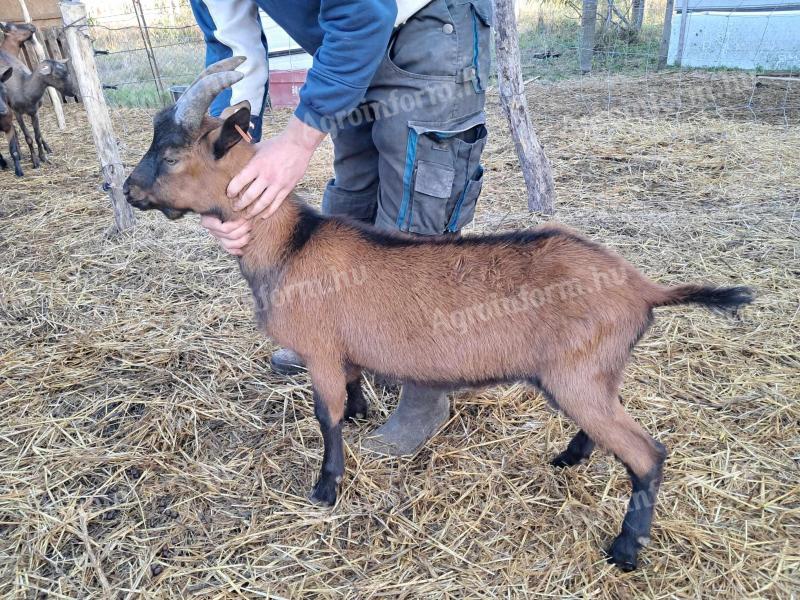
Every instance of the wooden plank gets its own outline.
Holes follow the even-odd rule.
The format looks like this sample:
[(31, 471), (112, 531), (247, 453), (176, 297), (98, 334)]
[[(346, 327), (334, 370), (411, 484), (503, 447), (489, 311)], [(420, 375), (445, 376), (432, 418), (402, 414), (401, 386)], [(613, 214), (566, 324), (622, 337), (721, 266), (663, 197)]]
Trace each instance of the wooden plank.
[(131, 208), (126, 201), (122, 189), (125, 177), (124, 169), (108, 109), (97, 70), (93, 47), (88, 26), (85, 6), (81, 2), (65, 1), (60, 4), (71, 61), (75, 69), (82, 99), (99, 159), (104, 180), (104, 188), (108, 191), (112, 204), (117, 231), (122, 232), (132, 227), (136, 222)]

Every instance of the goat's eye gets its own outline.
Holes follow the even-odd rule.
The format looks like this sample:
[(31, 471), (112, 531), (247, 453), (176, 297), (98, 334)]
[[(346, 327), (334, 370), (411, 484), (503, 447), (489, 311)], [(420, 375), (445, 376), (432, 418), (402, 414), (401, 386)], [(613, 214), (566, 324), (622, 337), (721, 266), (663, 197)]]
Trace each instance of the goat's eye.
[(174, 158), (170, 157), (165, 157), (164, 160), (165, 163), (171, 166), (177, 164), (178, 160)]

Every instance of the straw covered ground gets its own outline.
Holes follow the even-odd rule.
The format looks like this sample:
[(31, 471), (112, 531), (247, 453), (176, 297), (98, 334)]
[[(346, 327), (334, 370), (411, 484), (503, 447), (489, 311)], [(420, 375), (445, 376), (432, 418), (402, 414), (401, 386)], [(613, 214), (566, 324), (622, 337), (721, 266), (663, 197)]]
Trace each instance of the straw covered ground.
[[(254, 330), (249, 294), (234, 261), (221, 253), (192, 217), (174, 224), (155, 214), (141, 215), (132, 235), (107, 237), (111, 217), (79, 106), (69, 105), (70, 133), (59, 133), (47, 114), (45, 128), (55, 153), (52, 163), (20, 180), (0, 172), (0, 596), (8, 598), (167, 597), (476, 597), (795, 597), (800, 589), (800, 458), (798, 252), (800, 189), (800, 93), (788, 83), (755, 84), (752, 77), (720, 73), (601, 78), (528, 87), (534, 120), (554, 165), (558, 191), (556, 218), (617, 249), (652, 277), (667, 283), (695, 280), (752, 285), (759, 299), (738, 318), (725, 318), (691, 307), (662, 309), (628, 368), (623, 395), (632, 414), (671, 450), (650, 547), (643, 552), (641, 570), (625, 575), (606, 564), (601, 551), (618, 531), (630, 490), (624, 469), (603, 452), (571, 471), (554, 471), (547, 462), (576, 431), (535, 393), (519, 385), (457, 394), (450, 423), (412, 459), (381, 458), (360, 450), (361, 441), (396, 405), (396, 391), (372, 386), (366, 391), (373, 411), (367, 420), (345, 426), (347, 475), (336, 508), (318, 509), (305, 500), (320, 464), (321, 443), (305, 376), (288, 381), (271, 373), (267, 360), (274, 347)], [(488, 99), (492, 136), (485, 154), (486, 182), (474, 231), (523, 228), (544, 219), (525, 210), (523, 185), (495, 95)], [(150, 113), (131, 110), (113, 114), (128, 166), (132, 166), (150, 141)], [(317, 156), (302, 190), (315, 202), (330, 172), (329, 145)], [(287, 118), (276, 113), (273, 128)]]

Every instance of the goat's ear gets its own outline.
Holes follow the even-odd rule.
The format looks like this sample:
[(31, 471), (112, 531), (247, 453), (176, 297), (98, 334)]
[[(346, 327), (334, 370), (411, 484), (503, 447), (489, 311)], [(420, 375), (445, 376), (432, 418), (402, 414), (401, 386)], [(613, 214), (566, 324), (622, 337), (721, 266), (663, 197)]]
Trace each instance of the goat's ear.
[(243, 140), (242, 132), (246, 134), (250, 126), (251, 110), (248, 100), (240, 103), (224, 110), (220, 117), (224, 120), (218, 137), (214, 143), (214, 156), (217, 160), (221, 158), (235, 145)]
[(7, 67), (0, 65), (0, 83), (7, 81), (13, 73), (12, 67)]

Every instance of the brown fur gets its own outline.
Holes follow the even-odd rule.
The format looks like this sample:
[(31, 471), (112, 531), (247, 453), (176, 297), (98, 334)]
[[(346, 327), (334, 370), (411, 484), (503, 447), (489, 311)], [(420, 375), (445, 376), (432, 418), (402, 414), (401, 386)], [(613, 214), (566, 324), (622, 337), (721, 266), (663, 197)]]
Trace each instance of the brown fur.
[[(406, 243), (342, 219), (310, 217), (315, 226), (304, 245), (292, 253), (291, 245), (309, 209), (295, 196), (290, 196), (271, 219), (255, 219), (253, 233), (239, 264), (254, 292), (261, 330), (279, 344), (293, 349), (305, 359), (314, 387), (334, 425), (345, 415), (346, 384), (357, 380), (363, 368), (403, 380), (452, 387), (518, 380), (532, 381), (595, 442), (615, 454), (631, 470), (635, 489), (647, 487), (654, 500), (665, 454), (663, 448), (624, 412), (618, 398), (624, 367), (632, 348), (650, 325), (653, 306), (692, 301), (700, 286), (664, 287), (649, 280), (618, 254), (562, 226), (544, 225), (523, 236), (493, 236), (470, 239), (440, 239)], [(211, 150), (219, 133), (219, 121), (208, 118), (199, 141), (189, 148), (170, 151), (177, 163), (158, 178), (151, 190), (132, 189), (132, 194), (173, 210), (217, 214), (227, 221), (241, 216), (224, 193), (228, 182), (252, 157), (253, 147), (241, 142), (216, 161)], [(635, 551), (619, 550), (618, 564), (635, 565)], [(623, 541), (637, 549), (645, 532)]]

